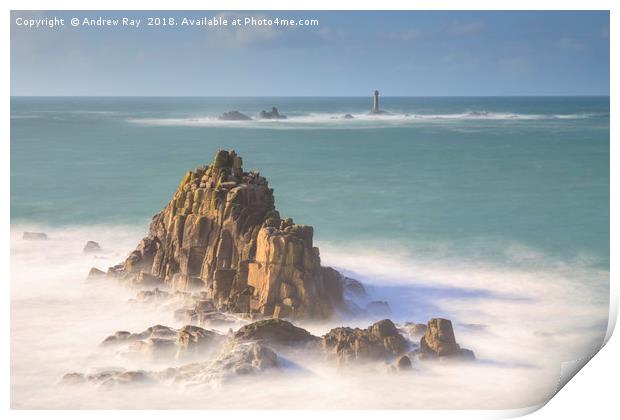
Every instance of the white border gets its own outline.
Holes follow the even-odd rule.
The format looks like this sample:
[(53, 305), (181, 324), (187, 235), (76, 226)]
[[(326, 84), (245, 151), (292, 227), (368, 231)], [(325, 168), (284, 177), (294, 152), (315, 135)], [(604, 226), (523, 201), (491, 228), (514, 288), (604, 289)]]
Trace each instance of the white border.
[[(2, 42), (5, 60), (1, 71), (5, 95), (1, 105), (3, 114), (2, 123), (1, 168), (3, 176), (0, 186), (5, 205), (2, 210), (1, 227), (5, 240), (0, 243), (3, 273), (1, 277), (3, 304), (4, 331), (10, 331), (9, 289), (10, 261), (9, 248), (10, 146), (10, 69), (9, 63), (10, 39), (10, 10), (258, 10), (497, 10), (611, 10), (610, 34), (611, 50), (611, 139), (618, 140), (616, 123), (619, 109), (618, 84), (614, 77), (620, 70), (618, 63), (618, 51), (620, 28), (620, 2), (609, 0), (578, 1), (574, 0), (504, 0), (500, 1), (480, 0), (445, 0), (441, 2), (424, 0), (413, 2), (394, 0), (361, 3), (353, 0), (298, 0), (294, 2), (281, 0), (227, 0), (198, 1), (194, 0), (177, 0), (173, 2), (162, 0), (143, 2), (131, 0), (57, 0), (53, 2), (42, 0), (5, 0), (3, 4), (5, 9)], [(615, 336), (602, 351), (560, 393), (549, 402), (548, 407), (535, 413), (532, 417), (570, 419), (587, 417), (599, 419), (614, 418), (618, 415), (617, 391), (620, 343)], [(382, 412), (368, 411), (330, 412), (337, 416), (370, 418), (375, 416), (438, 418), (452, 417), (479, 418), (513, 417), (535, 411), (537, 406), (529, 409), (506, 411), (392, 411)], [(185, 411), (181, 412), (161, 411), (126, 412), (120, 411), (112, 415), (131, 419), (137, 415), (160, 418), (170, 415), (187, 417), (226, 416), (238, 417), (250, 415), (256, 419), (293, 416), (304, 419), (324, 414), (308, 411), (287, 412), (255, 411), (249, 413), (236, 411), (216, 412)], [(618, 313), (618, 285), (614, 276), (620, 256), (618, 251), (617, 222), (611, 217), (611, 297), (610, 320), (606, 340), (611, 337)], [(10, 417), (39, 417), (66, 418), (87, 416), (106, 418), (113, 413), (102, 411), (79, 412), (75, 411), (10, 411)], [(10, 339), (6, 336), (2, 346), (2, 393), (3, 409), (9, 410), (10, 377), (9, 373)], [(620, 207), (618, 203), (618, 146), (611, 140), (611, 214), (618, 214)]]

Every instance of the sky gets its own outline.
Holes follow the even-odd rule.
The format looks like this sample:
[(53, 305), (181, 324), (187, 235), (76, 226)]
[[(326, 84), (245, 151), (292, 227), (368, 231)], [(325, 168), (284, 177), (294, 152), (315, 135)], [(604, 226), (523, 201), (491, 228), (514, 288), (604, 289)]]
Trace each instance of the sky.
[[(379, 89), (384, 96), (487, 96), (518, 95), (609, 95), (609, 13), (604, 11), (498, 12), (450, 12), (446, 11), (392, 12), (216, 12), (212, 11), (190, 12), (13, 12), (11, 16), (11, 95), (45, 96), (367, 96), (369, 91)], [(248, 18), (318, 19), (318, 26), (232, 26), (232, 20)], [(92, 27), (82, 26), (83, 18), (141, 19), (141, 26)], [(189, 19), (217, 17), (228, 20), (229, 26), (205, 27), (179, 25), (184, 17)], [(21, 25), (22, 19), (41, 19), (47, 17), (64, 18), (65, 26), (31, 28)], [(174, 18), (177, 26), (147, 26), (147, 17)], [(78, 18), (81, 24), (74, 28), (70, 23), (71, 18)]]

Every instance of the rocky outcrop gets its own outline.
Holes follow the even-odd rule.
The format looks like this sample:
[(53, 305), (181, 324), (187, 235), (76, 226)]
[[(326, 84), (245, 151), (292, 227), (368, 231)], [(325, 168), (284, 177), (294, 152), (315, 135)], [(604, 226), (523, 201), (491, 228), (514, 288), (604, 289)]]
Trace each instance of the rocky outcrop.
[(374, 324), (365, 329), (344, 327), (341, 327), (333, 329), (323, 336), (322, 341), (323, 348), (329, 357), (334, 358), (342, 365), (358, 361), (388, 360), (407, 352), (409, 347), (407, 342), (403, 336), (399, 333), (396, 327), (391, 320), (385, 319)]
[(265, 342), (270, 345), (285, 345), (289, 346), (310, 344), (311, 343), (318, 343), (321, 338), (314, 336), (304, 329), (295, 326), (287, 321), (279, 319), (270, 319), (268, 320), (262, 320), (245, 326), (239, 329), (234, 335), (234, 340), (242, 341), (255, 340)]
[(47, 234), (42, 232), (24, 232), (23, 235), (23, 240), (47, 240), (48, 238)]
[(272, 107), (271, 111), (260, 110), (259, 117), (261, 119), (284, 119), (288, 118), (284, 115), (281, 115), (276, 107)]
[(172, 382), (190, 385), (217, 385), (226, 380), (242, 375), (259, 374), (278, 367), (278, 355), (268, 347), (262, 344), (253, 342), (246, 342), (240, 343), (232, 342), (222, 350), (216, 358), (210, 361), (183, 365), (179, 367), (165, 369), (160, 371), (128, 370), (105, 370), (91, 374), (86, 374), (75, 372), (65, 374), (60, 382), (65, 385), (78, 385), (87, 382), (102, 387), (108, 387), (141, 383), (158, 382), (168, 383)]
[(85, 253), (92, 253), (99, 252), (102, 250), (100, 244), (94, 241), (87, 241), (83, 249), (84, 254)]
[(251, 120), (252, 118), (240, 112), (235, 110), (236, 111), (231, 111), (223, 113), (223, 114), (218, 117), (218, 120), (227, 121), (242, 121)]
[(275, 208), (273, 192), (266, 179), (255, 172), (244, 172), (241, 158), (233, 151), (218, 151), (211, 165), (199, 167), (185, 175), (172, 199), (160, 213), (154, 216), (148, 235), (122, 264), (112, 267), (107, 271), (110, 276), (133, 285), (157, 287), (161, 285), (180, 290), (202, 289), (218, 309), (238, 313), (253, 313), (281, 318), (327, 318), (343, 302), (341, 276), (334, 270), (320, 266), (319, 249), (313, 246), (313, 227), (295, 224), (292, 219), (282, 219)]
[(423, 357), (455, 357), (467, 359), (475, 359), (474, 353), (470, 350), (460, 348), (456, 341), (451, 321), (443, 318), (433, 318), (428, 322), (426, 331), (420, 341), (420, 352)]
[(167, 326), (155, 325), (140, 333), (131, 333), (127, 331), (118, 331), (104, 340), (101, 345), (105, 347), (112, 347), (125, 346), (128, 355), (138, 354), (149, 359), (166, 358), (174, 357), (179, 358), (193, 354), (204, 354), (208, 350), (217, 350), (225, 340), (225, 336), (214, 331), (191, 325), (187, 325), (178, 330)]

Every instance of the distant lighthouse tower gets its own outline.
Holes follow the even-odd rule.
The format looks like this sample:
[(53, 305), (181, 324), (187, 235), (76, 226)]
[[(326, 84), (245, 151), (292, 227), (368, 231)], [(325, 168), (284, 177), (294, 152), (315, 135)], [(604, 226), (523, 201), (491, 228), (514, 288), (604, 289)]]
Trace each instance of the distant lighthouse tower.
[(372, 114), (380, 113), (379, 104), (379, 91), (377, 90), (374, 91), (373, 100)]

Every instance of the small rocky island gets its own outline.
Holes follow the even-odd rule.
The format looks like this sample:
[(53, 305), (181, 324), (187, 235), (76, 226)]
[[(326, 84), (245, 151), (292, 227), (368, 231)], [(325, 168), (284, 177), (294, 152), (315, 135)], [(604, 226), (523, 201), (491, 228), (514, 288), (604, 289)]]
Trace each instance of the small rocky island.
[[(451, 321), (436, 317), (424, 324), (409, 322), (399, 325), (388, 319), (383, 319), (365, 328), (336, 327), (319, 337), (290, 322), (298, 323), (342, 319), (377, 319), (377, 307), (389, 312), (388, 302), (372, 301), (364, 309), (355, 303), (369, 294), (363, 284), (321, 264), (318, 248), (313, 245), (313, 228), (282, 217), (275, 208), (273, 191), (265, 178), (255, 171), (244, 172), (242, 158), (233, 151), (219, 150), (210, 165), (199, 167), (185, 174), (172, 198), (162, 211), (154, 216), (148, 234), (124, 262), (103, 271), (93, 268), (89, 274), (91, 281), (115, 281), (138, 290), (134, 304), (154, 305), (159, 309), (174, 311), (176, 320), (185, 324), (180, 329), (157, 324), (142, 332), (118, 331), (101, 341), (101, 351), (113, 350), (124, 356), (187, 361), (188, 365), (157, 371), (108, 370), (92, 374), (68, 373), (62, 380), (67, 384), (87, 382), (99, 385), (112, 385), (145, 381), (170, 381), (189, 383), (209, 383), (240, 375), (282, 368), (281, 355), (288, 361), (295, 353), (339, 367), (373, 364), (394, 372), (414, 371), (416, 363), (425, 363), (430, 360), (475, 360), (473, 352), (457, 345)], [(235, 331), (230, 327), (240, 325)]]
[(261, 119), (287, 119), (287, 116), (285, 115), (280, 114), (277, 108), (276, 107), (272, 107), (271, 111), (260, 110), (259, 117)]
[(224, 112), (224, 113), (218, 117), (218, 120), (225, 121), (243, 121), (252, 120), (252, 118), (247, 115), (235, 110), (233, 111)]

